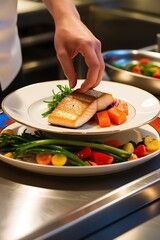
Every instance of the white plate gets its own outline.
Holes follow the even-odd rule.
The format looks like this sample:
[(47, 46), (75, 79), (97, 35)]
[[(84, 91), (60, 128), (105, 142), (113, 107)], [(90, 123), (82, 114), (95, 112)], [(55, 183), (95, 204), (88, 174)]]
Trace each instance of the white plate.
[[(88, 166), (84, 167), (68, 166), (59, 167), (55, 166), (45, 166), (30, 162), (25, 162), (21, 160), (8, 158), (0, 154), (0, 159), (4, 162), (16, 167), (33, 172), (50, 175), (67, 176), (86, 176), (101, 175), (119, 172), (129, 169), (148, 161), (149, 160), (156, 156), (160, 153), (160, 150), (157, 151), (144, 157), (140, 158), (137, 160), (135, 160), (119, 163), (109, 165), (97, 166)], [(159, 136), (156, 130), (149, 125), (145, 125), (145, 126), (132, 130), (130, 130), (126, 132), (122, 132), (116, 133), (111, 136), (107, 135), (104, 139), (119, 139), (122, 143), (122, 144), (127, 142), (130, 140), (134, 140), (132, 141), (138, 142), (142, 140), (142, 137), (145, 137), (146, 135), (150, 135), (154, 137), (159, 139)], [(17, 123), (13, 123), (15, 124), (12, 124), (8, 127), (5, 129), (13, 129), (15, 133), (20, 134), (27, 128), (27, 132), (33, 133), (35, 130), (31, 128), (26, 127)]]
[[(58, 84), (64, 85), (68, 85), (68, 81), (64, 80), (60, 81), (52, 81), (34, 84), (20, 89), (15, 91), (7, 96), (2, 103), (2, 107), (5, 113), (10, 117), (16, 121), (22, 124), (38, 129), (51, 132), (60, 134), (83, 135), (93, 135), (108, 134), (135, 128), (136, 127), (141, 126), (149, 122), (155, 118), (158, 114), (160, 109), (160, 104), (157, 98), (156, 98), (151, 94), (145, 91), (138, 88), (123, 84), (105, 81), (102, 81), (96, 89), (105, 92), (111, 93), (115, 97), (123, 100), (127, 102), (129, 106), (129, 114), (127, 118), (126, 122), (118, 126), (113, 124), (111, 127), (101, 128), (96, 125), (90, 124), (86, 124), (79, 128), (75, 129), (54, 126), (49, 124), (47, 120), (49, 118), (43, 118), (41, 114), (47, 110), (47, 105), (44, 100), (51, 98), (53, 88), (55, 92), (60, 91), (57, 87)], [(82, 84), (82, 80), (78, 80), (77, 88)]]

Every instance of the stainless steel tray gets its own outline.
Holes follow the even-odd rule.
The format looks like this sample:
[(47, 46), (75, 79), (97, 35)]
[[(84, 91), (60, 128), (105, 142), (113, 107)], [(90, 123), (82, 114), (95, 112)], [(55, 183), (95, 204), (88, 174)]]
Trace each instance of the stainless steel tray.
[[(159, 156), (135, 168), (119, 173), (93, 177), (59, 177), (43, 175), (29, 172), (10, 166), (0, 161), (0, 192), (1, 218), (6, 220), (0, 222), (0, 240), (13, 239), (43, 239), (51, 234), (54, 239), (62, 239), (65, 233), (66, 239), (77, 239), (93, 232), (119, 218), (153, 201), (158, 198), (160, 194), (158, 184), (160, 173), (159, 169), (160, 165)], [(73, 235), (73, 229), (77, 229), (74, 237), (70, 238), (71, 234)], [(84, 230), (82, 232), (82, 226)]]

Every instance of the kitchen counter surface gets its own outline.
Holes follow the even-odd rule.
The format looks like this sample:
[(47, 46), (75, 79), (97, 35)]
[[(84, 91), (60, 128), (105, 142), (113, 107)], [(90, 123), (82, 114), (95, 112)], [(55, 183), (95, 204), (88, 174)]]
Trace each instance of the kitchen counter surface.
[[(93, 177), (60, 177), (37, 174), (18, 169), (2, 162), (0, 162), (0, 189), (1, 193), (0, 197), (1, 213), (1, 219), (6, 219), (0, 223), (0, 240), (13, 239), (35, 239), (35, 236), (40, 236), (54, 229), (54, 235), (58, 229), (62, 238), (63, 227), (65, 231), (67, 231), (67, 224), (73, 224), (72, 228), (76, 227), (78, 236), (73, 239), (78, 239), (93, 232), (92, 224), (94, 219), (104, 220), (103, 211), (99, 217), (90, 216), (101, 210), (106, 208), (105, 219), (107, 226), (107, 220), (109, 224), (115, 221), (114, 217), (119, 218), (133, 212), (144, 205), (152, 202), (158, 198), (160, 194), (158, 184), (160, 174), (159, 169), (160, 165), (159, 156), (150, 161), (133, 169), (119, 173)], [(149, 182), (145, 179), (142, 184), (135, 185), (131, 185), (147, 174), (151, 174), (155, 171), (155, 178)], [(87, 223), (88, 229), (82, 233), (79, 221), (86, 220), (87, 214), (89, 219)], [(139, 207), (131, 205), (127, 195), (135, 196), (135, 203), (140, 203)], [(129, 208), (123, 209), (123, 216), (121, 210), (124, 203), (120, 201), (122, 197), (127, 198), (126, 203)], [(139, 193), (147, 183), (148, 185), (140, 199), (136, 199)], [(110, 216), (108, 220), (107, 216), (107, 211)], [(103, 203), (98, 199), (104, 199)], [(66, 233), (69, 238), (70, 233), (66, 232)], [(133, 193), (136, 189), (139, 192)], [(114, 210), (114, 205), (118, 205)], [(117, 217), (115, 212), (119, 212)], [(141, 201), (145, 199), (144, 203)], [(104, 227), (103, 225), (98, 228)], [(96, 206), (96, 201), (98, 202)]]
[[(92, 234), (95, 231), (112, 223), (116, 220), (129, 214), (144, 206), (150, 204), (158, 199), (160, 195), (160, 190), (159, 181), (160, 173), (159, 169), (160, 165), (160, 155), (153, 159), (132, 169), (117, 173), (98, 176), (69, 177), (57, 176), (52, 176), (35, 173), (17, 168), (0, 161), (0, 192), (1, 218), (6, 220), (0, 222), (0, 239), (4, 240), (8, 239), (12, 240), (19, 239), (39, 239), (40, 236), (47, 234), (51, 231), (51, 235), (56, 239), (61, 239), (64, 233), (67, 240), (73, 235), (75, 240), (81, 239), (85, 239), (86, 235)], [(6, 123), (1, 125), (2, 128), (13, 122), (4, 114), (0, 114), (0, 118), (4, 117)], [(75, 236), (73, 234), (73, 229), (77, 230)], [(83, 226), (84, 232), (80, 231)], [(121, 207), (125, 204), (125, 208)], [(108, 213), (110, 216), (108, 219)]]

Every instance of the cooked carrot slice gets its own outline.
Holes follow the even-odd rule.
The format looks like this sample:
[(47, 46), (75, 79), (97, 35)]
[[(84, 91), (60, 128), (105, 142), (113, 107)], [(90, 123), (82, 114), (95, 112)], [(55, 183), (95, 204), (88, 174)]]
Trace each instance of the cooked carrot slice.
[(38, 154), (36, 156), (36, 161), (38, 164), (49, 165), (51, 162), (52, 158), (52, 154), (42, 153)]
[(109, 109), (108, 112), (109, 117), (111, 122), (114, 124), (119, 125), (125, 122), (127, 118), (126, 117), (126, 113), (122, 111), (116, 107), (113, 107)]
[(97, 166), (98, 164), (93, 161), (89, 160), (86, 160), (85, 162), (92, 166)]
[(105, 110), (103, 111), (97, 112), (95, 115), (95, 120), (96, 118), (100, 127), (108, 127), (112, 124), (111, 123), (107, 110)]

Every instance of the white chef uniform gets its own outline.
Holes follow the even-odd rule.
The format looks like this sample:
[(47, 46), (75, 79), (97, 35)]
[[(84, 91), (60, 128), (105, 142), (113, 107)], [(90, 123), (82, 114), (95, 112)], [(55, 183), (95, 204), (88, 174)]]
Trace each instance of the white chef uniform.
[(17, 28), (17, 0), (0, 0), (0, 82), (2, 91), (6, 89), (14, 79), (19, 71), (21, 67), (22, 63), (22, 58), (21, 49)]

